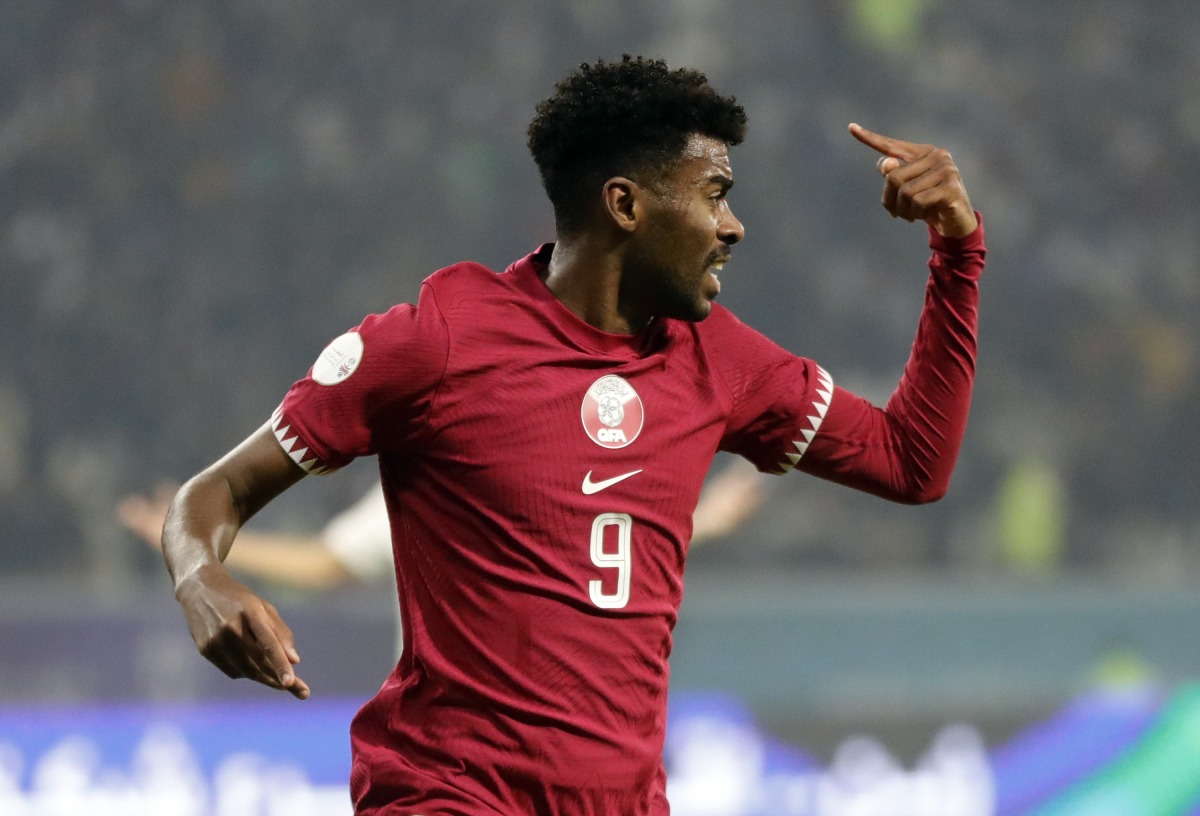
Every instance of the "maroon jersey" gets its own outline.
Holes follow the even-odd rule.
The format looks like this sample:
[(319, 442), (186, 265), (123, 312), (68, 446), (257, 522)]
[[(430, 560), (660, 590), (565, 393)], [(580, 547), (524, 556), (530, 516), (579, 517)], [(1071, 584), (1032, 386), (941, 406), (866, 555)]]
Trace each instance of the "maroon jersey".
[(418, 302), (375, 315), (330, 344), (305, 379), (295, 384), (274, 416), (275, 433), (294, 460), (311, 473), (329, 472), (358, 456), (377, 455), (390, 514), (405, 647), (395, 671), (352, 723), (352, 794), (361, 815), (667, 814), (662, 763), (671, 636), (682, 597), (684, 564), (701, 483), (717, 450), (741, 453), (764, 471), (802, 470), (899, 500), (927, 500), (944, 490), (963, 434), (974, 368), (976, 284), (984, 254), (981, 231), (959, 242), (934, 237), (927, 301), (910, 361), (887, 409), (878, 409), (836, 386), (825, 370), (776, 346), (718, 305), (699, 324), (663, 319), (635, 336), (606, 334), (578, 319), (542, 283), (552, 248), (549, 244), (500, 274), (467, 262), (442, 270), (424, 281)]

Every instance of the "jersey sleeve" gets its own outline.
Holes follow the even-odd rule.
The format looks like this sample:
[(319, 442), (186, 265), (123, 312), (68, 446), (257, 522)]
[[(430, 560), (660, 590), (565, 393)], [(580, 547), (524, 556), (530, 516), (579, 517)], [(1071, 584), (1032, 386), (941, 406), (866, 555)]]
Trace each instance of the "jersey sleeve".
[(820, 430), (832, 401), (834, 388), (831, 375), (813, 360), (793, 355), (725, 312), (717, 344), (717, 366), (732, 403), (720, 449), (743, 456), (764, 472), (782, 473), (794, 468), (806, 454), (809, 446)]
[(912, 348), (899, 384), (884, 407), (879, 407), (834, 384), (830, 375), (812, 361), (799, 358), (788, 359), (762, 346), (755, 352), (771, 351), (755, 375), (726, 377), (735, 403), (725, 448), (743, 454), (763, 470), (781, 472), (796, 469), (896, 501), (916, 504), (937, 499), (946, 491), (966, 428), (975, 371), (978, 287), (986, 253), (982, 226), (962, 239), (947, 239), (930, 230), (932, 255), (923, 311)]
[(447, 328), (429, 282), (424, 284), (417, 305), (401, 304), (382, 314), (368, 316), (359, 326), (333, 340), (322, 352), (304, 379), (295, 382), (271, 418), (276, 437), (293, 460), (309, 473), (317, 476), (336, 470), (357, 457), (413, 447), (419, 443), (424, 426), (423, 420), (445, 370), (448, 352)]

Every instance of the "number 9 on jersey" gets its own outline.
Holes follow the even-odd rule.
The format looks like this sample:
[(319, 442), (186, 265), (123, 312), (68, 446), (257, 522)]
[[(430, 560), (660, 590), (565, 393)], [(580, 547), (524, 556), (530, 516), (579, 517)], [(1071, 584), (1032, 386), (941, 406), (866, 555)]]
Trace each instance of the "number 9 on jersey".
[[(603, 609), (620, 609), (625, 607), (629, 601), (631, 576), (632, 517), (624, 513), (602, 513), (594, 519), (591, 531), (591, 561), (599, 568), (616, 570), (616, 590), (611, 593), (604, 593), (602, 580), (594, 579), (589, 582), (589, 595), (593, 605)], [(616, 527), (616, 552), (605, 551), (606, 527)]]

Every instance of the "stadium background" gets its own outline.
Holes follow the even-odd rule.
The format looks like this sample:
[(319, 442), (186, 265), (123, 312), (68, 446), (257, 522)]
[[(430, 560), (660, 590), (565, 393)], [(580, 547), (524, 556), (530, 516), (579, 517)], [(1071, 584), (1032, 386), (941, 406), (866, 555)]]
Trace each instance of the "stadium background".
[[(113, 509), (122, 494), (190, 475), (261, 423), (327, 340), (368, 313), (411, 298), (424, 275), (462, 257), (500, 267), (551, 236), (551, 219), (523, 140), (533, 106), (574, 63), (631, 51), (698, 67), (748, 107), (751, 136), (733, 155), (739, 184), (731, 200), (749, 235), (729, 271), (721, 301), (785, 346), (818, 360), (846, 386), (883, 401), (900, 371), (919, 309), (926, 251), (921, 231), (881, 212), (872, 157), (845, 132), (846, 122), (951, 148), (989, 228), (979, 376), (970, 429), (950, 496), (931, 508), (900, 508), (796, 476), (771, 483), (768, 506), (738, 532), (693, 553), (673, 666), (678, 692), (722, 692), (747, 707), (763, 732), (829, 763), (851, 734), (873, 734), (904, 767), (913, 769), (946, 724), (966, 723), (995, 751), (1099, 688), (1149, 688), (1165, 706), (1186, 696), (1199, 671), (1200, 447), (1193, 417), (1200, 392), (1200, 20), (1190, 2), (919, 0), (556, 2), (357, 4), (303, 0), (200, 5), (131, 0), (88, 4), (14, 2), (0, 6), (0, 490), (0, 711), (12, 735), (30, 715), (147, 703), (269, 703), (271, 693), (227, 680), (194, 654), (157, 557), (118, 526)], [(370, 695), (390, 665), (392, 619), (386, 593), (366, 588), (313, 597), (262, 584), (295, 627), (314, 694), (348, 702)], [(360, 462), (332, 480), (309, 480), (262, 514), (261, 525), (312, 531), (370, 484), (372, 465)]]

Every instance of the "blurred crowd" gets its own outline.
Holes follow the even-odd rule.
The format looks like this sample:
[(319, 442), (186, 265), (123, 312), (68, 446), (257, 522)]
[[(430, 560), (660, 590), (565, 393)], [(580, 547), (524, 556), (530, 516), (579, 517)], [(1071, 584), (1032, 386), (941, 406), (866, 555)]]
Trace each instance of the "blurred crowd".
[[(739, 182), (730, 202), (748, 230), (730, 265), (722, 301), (783, 345), (821, 362), (841, 384), (883, 402), (901, 371), (920, 307), (926, 252), (921, 229), (885, 218), (872, 158), (844, 132), (847, 122), (951, 149), (990, 231), (978, 381), (971, 426), (950, 497), (930, 508), (900, 508), (796, 476), (765, 481), (769, 499), (755, 519), (695, 556), (699, 564), (786, 564), (865, 570), (1000, 570), (1036, 574), (1078, 570), (1181, 579), (1200, 566), (1200, 444), (1189, 420), (1200, 393), (1200, 18), (1185, 0), (1036, 3), (1031, 0), (820, 0), (808, 4), (748, 0), (378, 3), (260, 0), (207, 5), (114, 0), (83, 5), (55, 2), (0, 5), (0, 348), (0, 573), (77, 575), (103, 588), (159, 573), (154, 556), (119, 525), (114, 510), (122, 495), (189, 476), (262, 423), (328, 340), (371, 313), (412, 298), (431, 271), (465, 257), (499, 268), (552, 237), (552, 221), (524, 142), (533, 107), (572, 65), (629, 51), (697, 67), (748, 108), (750, 138), (732, 153)], [(374, 477), (368, 464), (294, 492), (266, 514), (273, 525), (314, 530), (361, 493)]]

